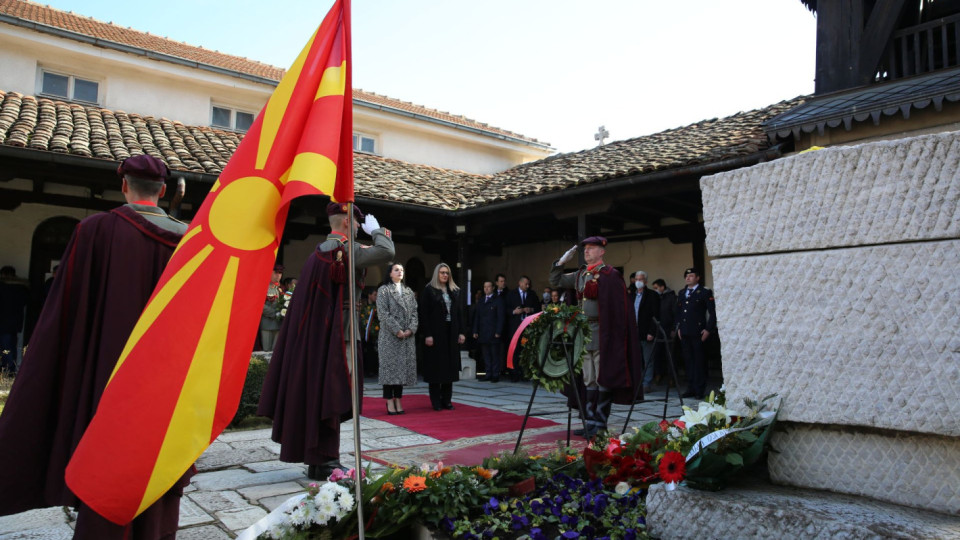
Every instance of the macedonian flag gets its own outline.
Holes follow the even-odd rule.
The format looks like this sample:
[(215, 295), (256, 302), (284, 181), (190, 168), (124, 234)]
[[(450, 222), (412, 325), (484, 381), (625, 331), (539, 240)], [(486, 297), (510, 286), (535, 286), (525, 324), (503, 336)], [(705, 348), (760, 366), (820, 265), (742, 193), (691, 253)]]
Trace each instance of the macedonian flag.
[(299, 196), (324, 194), (336, 201), (353, 201), (351, 53), (349, 0), (338, 0), (281, 81), (214, 185), (177, 248), (123, 350), (93, 418), (66, 470), (66, 482), (76, 495), (98, 513), (117, 524), (126, 524), (162, 496), (181, 476), (230, 422), (237, 408), (290, 201)]

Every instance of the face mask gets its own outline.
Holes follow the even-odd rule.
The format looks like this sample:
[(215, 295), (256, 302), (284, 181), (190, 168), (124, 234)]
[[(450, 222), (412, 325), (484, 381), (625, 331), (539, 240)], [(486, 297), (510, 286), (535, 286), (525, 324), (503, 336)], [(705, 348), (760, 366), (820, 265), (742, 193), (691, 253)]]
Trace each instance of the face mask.
[(645, 286), (645, 282), (643, 281), (639, 281), (639, 280), (635, 282), (637, 290), (638, 289), (643, 289)]

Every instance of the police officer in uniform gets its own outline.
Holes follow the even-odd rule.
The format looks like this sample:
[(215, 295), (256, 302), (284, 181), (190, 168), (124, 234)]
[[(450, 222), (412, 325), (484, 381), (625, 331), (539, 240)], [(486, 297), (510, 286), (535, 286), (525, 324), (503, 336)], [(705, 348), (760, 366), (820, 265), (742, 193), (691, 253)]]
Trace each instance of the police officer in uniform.
[(682, 397), (695, 397), (702, 400), (706, 393), (707, 369), (704, 350), (705, 341), (717, 331), (716, 313), (713, 291), (699, 285), (700, 273), (698, 269), (690, 267), (684, 271), (685, 288), (677, 293), (676, 315), (677, 327), (677, 335), (680, 341), (684, 358), (688, 382), (687, 390)]

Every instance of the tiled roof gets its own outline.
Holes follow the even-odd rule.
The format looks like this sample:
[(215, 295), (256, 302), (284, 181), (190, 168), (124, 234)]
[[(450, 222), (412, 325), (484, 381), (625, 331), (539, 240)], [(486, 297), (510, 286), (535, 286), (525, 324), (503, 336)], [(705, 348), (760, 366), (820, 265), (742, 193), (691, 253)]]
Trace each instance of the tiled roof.
[[(43, 5), (24, 0), (0, 0), (0, 14), (25, 20), (95, 38), (148, 51), (156, 52), (182, 59), (279, 82), (286, 70), (271, 65), (179, 42), (166, 38), (63, 11)], [(550, 144), (467, 118), (354, 88), (353, 98), (377, 106), (386, 107), (466, 127), (497, 136), (508, 137), (547, 148)]]
[(166, 38), (63, 11), (39, 4), (22, 0), (0, 0), (0, 13), (10, 16), (100, 39), (142, 49), (161, 53), (188, 60), (277, 81), (281, 78), (285, 70), (241, 57), (226, 54), (179, 42)]
[[(760, 109), (736, 114), (725, 118), (708, 120), (650, 135), (612, 143), (598, 148), (559, 155), (518, 166), (494, 175), (481, 175), (414, 164), (357, 153), (354, 158), (357, 195), (377, 199), (454, 210), (628, 176), (716, 162), (761, 151), (771, 146), (761, 127), (764, 121), (802, 103), (805, 98), (797, 98)], [(218, 175), (240, 143), (241, 134), (206, 127), (190, 126), (169, 120), (0, 91), (0, 144), (115, 161), (144, 152), (165, 160), (171, 169)]]
[(467, 203), (472, 206), (617, 178), (705, 164), (756, 153), (771, 146), (762, 127), (764, 121), (803, 103), (806, 98), (798, 97), (763, 108), (735, 114), (724, 118), (707, 120), (653, 134), (607, 144), (603, 146), (577, 152), (557, 155), (518, 166), (495, 175), (485, 189)]

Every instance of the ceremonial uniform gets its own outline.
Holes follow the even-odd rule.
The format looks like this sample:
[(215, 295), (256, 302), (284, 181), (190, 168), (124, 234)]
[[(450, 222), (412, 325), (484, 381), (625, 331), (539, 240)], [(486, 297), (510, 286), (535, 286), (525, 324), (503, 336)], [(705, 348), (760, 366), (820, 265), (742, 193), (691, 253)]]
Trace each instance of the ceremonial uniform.
[[(590, 436), (605, 428), (612, 402), (629, 403), (634, 394), (635, 386), (640, 383), (641, 350), (638, 339), (635, 317), (621, 274), (615, 269), (600, 262), (592, 266), (581, 266), (576, 272), (564, 273), (559, 260), (552, 265), (549, 278), (551, 286), (576, 290), (580, 306), (587, 318), (591, 333), (591, 341), (584, 346), (587, 352), (583, 365), (583, 381), (586, 388), (586, 435)], [(606, 239), (601, 237), (590, 237), (581, 242), (582, 245), (591, 244), (606, 246)]]
[(717, 330), (716, 314), (713, 293), (710, 289), (698, 285), (693, 288), (685, 288), (677, 293), (676, 323), (684, 358), (688, 381), (688, 393), (695, 397), (702, 398), (706, 394), (707, 368), (704, 353), (704, 343), (701, 337), (701, 331), (706, 330), (711, 334), (715, 334)]
[[(257, 414), (273, 418), (272, 440), (281, 444), (280, 461), (311, 465), (310, 477), (323, 476), (330, 469), (340, 467), (339, 458), (340, 423), (352, 416), (351, 381), (347, 352), (349, 309), (349, 298), (346, 279), (349, 255), (355, 258), (358, 288), (355, 298), (360, 298), (365, 267), (386, 263), (394, 257), (395, 250), (389, 229), (379, 228), (372, 231), (373, 247), (352, 243), (342, 234), (334, 231), (319, 245), (304, 264), (297, 288), (282, 324), (264, 383)], [(345, 207), (331, 202), (327, 214), (345, 213)], [(357, 368), (362, 371), (362, 359), (357, 344)], [(361, 330), (357, 321), (358, 338)]]
[[(169, 537), (177, 533), (181, 493), (195, 470), (188, 471), (167, 493), (126, 526), (115, 525), (81, 504), (64, 482), (65, 468), (94, 414), (110, 376), (130, 334), (187, 226), (165, 214), (163, 210), (143, 200), (83, 219), (73, 232), (43, 310), (39, 317), (20, 373), (15, 381), (0, 421), (0, 461), (8, 468), (0, 477), (0, 516), (48, 506), (79, 506), (79, 514), (74, 538), (110, 539), (135, 537), (139, 540)], [(118, 172), (149, 179), (166, 176), (166, 166), (148, 155), (126, 159)]]

